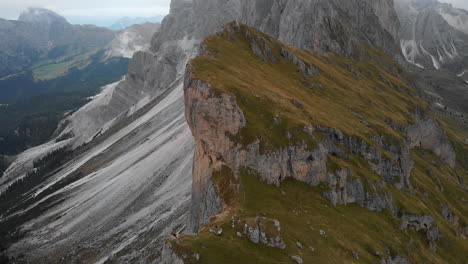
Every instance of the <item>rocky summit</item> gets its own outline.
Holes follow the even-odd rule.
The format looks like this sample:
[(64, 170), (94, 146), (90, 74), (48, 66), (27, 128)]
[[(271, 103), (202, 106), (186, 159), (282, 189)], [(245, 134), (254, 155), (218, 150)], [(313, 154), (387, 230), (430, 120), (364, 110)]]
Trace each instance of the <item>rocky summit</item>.
[[(458, 72), (464, 67), (464, 11), (432, 0), (172, 0), (169, 13), (154, 34), (149, 45), (134, 53), (126, 76), (119, 82), (108, 85), (87, 104), (63, 119), (50, 141), (12, 157), (2, 157), (7, 168), (0, 180), (0, 235), (5, 238), (2, 248), (5, 260), (14, 263), (233, 263), (444, 263), (464, 263), (468, 258), (468, 215), (466, 183), (468, 179), (468, 124), (463, 99), (466, 94), (465, 75)], [(109, 44), (114, 53), (124, 55), (120, 48), (140, 28), (134, 28)]]

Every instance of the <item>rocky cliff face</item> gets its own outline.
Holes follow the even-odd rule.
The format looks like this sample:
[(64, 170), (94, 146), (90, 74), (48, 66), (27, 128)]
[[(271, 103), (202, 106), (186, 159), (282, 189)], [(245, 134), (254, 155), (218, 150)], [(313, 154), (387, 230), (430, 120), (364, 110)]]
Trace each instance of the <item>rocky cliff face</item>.
[(394, 39), (398, 34), (398, 23), (395, 19), (392, 1), (383, 0), (383, 1), (307, 1), (240, 1), (240, 16), (239, 21), (250, 25), (287, 43), (303, 49), (312, 49), (319, 52), (328, 52), (346, 55), (356, 54), (358, 45), (374, 44), (392, 53), (396, 51)]
[[(223, 217), (236, 210), (226, 199), (217, 175), (228, 166), (235, 178), (241, 178), (247, 169), (264, 182), (280, 186), (288, 179), (292, 178), (312, 186), (322, 186), (323, 196), (334, 205), (358, 204), (367, 209), (380, 212), (388, 209), (396, 217), (401, 217), (403, 230), (423, 230), (427, 235), (427, 246), (429, 250), (436, 250), (440, 234), (432, 216), (424, 216), (421, 224), (412, 224), (420, 217), (416, 215), (405, 215), (405, 209), (401, 208), (400, 192), (412, 192), (419, 187), (415, 186), (415, 170), (420, 170), (420, 163), (415, 159), (414, 152), (427, 150), (435, 154), (444, 166), (453, 169), (457, 166), (454, 148), (447, 138), (445, 131), (437, 121), (425, 112), (424, 103), (409, 90), (401, 89), (403, 84), (387, 79), (388, 88), (387, 101), (395, 96), (394, 106), (403, 103), (399, 98), (414, 98), (414, 102), (406, 102), (399, 111), (408, 120), (402, 123), (400, 117), (389, 117), (383, 130), (376, 124), (385, 111), (372, 118), (366, 111), (353, 110), (351, 120), (347, 119), (339, 122), (352, 122), (354, 128), (350, 130), (342, 123), (331, 124), (331, 119), (322, 116), (320, 97), (326, 93), (333, 98), (332, 89), (340, 89), (323, 81), (330, 76), (325, 67), (334, 67), (333, 57), (321, 57), (316, 62), (311, 58), (312, 54), (306, 54), (277, 42), (269, 36), (256, 33), (247, 27), (236, 23), (230, 23), (224, 31), (206, 40), (200, 57), (193, 60), (187, 70), (184, 84), (186, 117), (195, 139), (191, 221), (189, 228), (196, 232), (211, 221), (219, 223)], [(336, 69), (342, 67), (355, 80), (348, 80), (347, 86), (356, 81), (362, 81), (358, 73), (364, 74), (368, 87), (379, 87), (371, 72), (364, 73), (362, 68), (348, 61)], [(360, 99), (340, 102), (351, 109), (356, 109), (355, 102), (370, 100), (371, 94), (363, 95), (361, 90)], [(284, 78), (297, 78), (300, 82), (286, 83), (279, 72), (271, 69), (281, 69), (286, 72)], [(225, 47), (235, 51), (239, 59), (228, 59)], [(324, 112), (333, 112), (335, 100), (330, 98)], [(330, 81), (337, 84), (344, 77), (334, 74)], [(359, 135), (360, 124), (371, 130)], [(251, 64), (263, 69), (262, 73), (256, 72)], [(239, 73), (244, 70), (249, 72), (249, 76)], [(280, 84), (274, 83), (275, 78), (282, 80)], [(390, 75), (398, 76), (396, 68)], [(404, 77), (395, 77), (405, 83)], [(377, 177), (363, 176), (368, 173)], [(388, 66), (392, 65), (391, 61), (386, 61)]]
[(135, 53), (139, 51), (145, 51), (149, 50), (152, 37), (160, 28), (160, 24), (156, 23), (147, 23), (143, 24), (137, 24), (121, 30), (118, 34), (115, 39), (110, 42), (107, 46), (106, 55), (105, 53), (106, 58), (119, 57), (132, 58)]
[(430, 150), (436, 154), (445, 163), (453, 168), (456, 166), (456, 158), (454, 150), (451, 144), (447, 139), (447, 136), (443, 128), (432, 118), (423, 113), (415, 115), (415, 123), (407, 128), (407, 131), (410, 143), (409, 142), (409, 147), (413, 148), (418, 147)]

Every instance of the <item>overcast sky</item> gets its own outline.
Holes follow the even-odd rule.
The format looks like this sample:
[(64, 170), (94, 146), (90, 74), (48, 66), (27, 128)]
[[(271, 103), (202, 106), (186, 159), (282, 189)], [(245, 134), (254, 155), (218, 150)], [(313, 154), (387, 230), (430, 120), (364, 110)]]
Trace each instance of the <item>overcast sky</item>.
[(466, 10), (468, 10), (468, 0), (438, 0), (441, 2), (452, 3), (454, 6), (465, 9)]
[(8, 19), (17, 19), (20, 13), (28, 7), (40, 7), (50, 9), (65, 17), (72, 23), (89, 23), (105, 25), (118, 18), (127, 16), (130, 17), (152, 17), (158, 15), (166, 15), (169, 11), (170, 0), (0, 0), (0, 17)]
[[(133, 17), (149, 17), (157, 15), (166, 15), (169, 11), (170, 0), (0, 0), (0, 17), (8, 19), (17, 19), (22, 10), (28, 7), (41, 7), (50, 9), (64, 16), (72, 23), (92, 23), (102, 25), (109, 23), (117, 18), (126, 16)], [(453, 3), (454, 5), (468, 10), (468, 0), (441, 0), (439, 1)]]

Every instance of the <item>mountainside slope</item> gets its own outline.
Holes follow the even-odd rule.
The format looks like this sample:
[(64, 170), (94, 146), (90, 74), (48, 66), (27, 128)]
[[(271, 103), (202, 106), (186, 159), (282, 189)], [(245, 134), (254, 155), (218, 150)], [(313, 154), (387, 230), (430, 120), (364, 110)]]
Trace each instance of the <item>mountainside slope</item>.
[(163, 20), (164, 16), (162, 15), (157, 15), (157, 16), (145, 18), (146, 17), (136, 17), (138, 18), (124, 17), (119, 19), (109, 26), (110, 29), (115, 30), (120, 30), (125, 29), (134, 25), (136, 25), (148, 23), (159, 23)]
[(468, 21), (468, 12), (440, 2), (436, 0), (395, 0), (395, 6), (401, 26), (400, 41), (402, 52), (407, 61), (415, 67), (406, 67), (415, 73), (422, 88), (428, 92), (428, 96), (444, 111), (459, 119), (465, 119), (468, 108), (466, 101), (468, 97), (467, 80), (465, 72), (468, 67), (468, 28), (464, 21)]
[(466, 43), (468, 39), (468, 35), (449, 24), (439, 12), (439, 8), (440, 4), (436, 1), (418, 0), (399, 0), (395, 2), (397, 12), (402, 25), (401, 34), (401, 48), (406, 59), (411, 63), (421, 68), (438, 70), (444, 67), (453, 68), (454, 71), (462, 71), (465, 66), (463, 61), (468, 53), (468, 47)]
[(372, 44), (386, 51), (390, 54), (396, 54), (398, 49), (394, 40), (397, 35), (399, 26), (393, 6), (393, 1), (383, 0), (377, 1), (359, 0), (343, 1), (337, 0), (327, 1), (323, 0), (309, 1), (252, 1), (240, 0), (241, 16), (240, 22), (245, 23), (273, 36), (286, 43), (302, 49), (311, 49), (317, 52), (339, 54), (349, 56), (360, 56), (361, 54), (356, 47), (363, 43)]
[[(236, 87), (240, 79), (247, 77), (240, 87), (254, 90), (255, 94), (245, 92), (246, 122), (253, 123), (242, 135), (231, 139), (236, 142), (255, 143), (257, 134), (261, 134), (258, 151), (266, 155), (260, 167), (272, 171), (271, 181), (283, 182), (281, 186), (299, 195), (280, 201), (281, 189), (259, 182), (248, 173), (240, 174), (248, 183), (240, 187), (251, 205), (244, 208), (246, 219), (253, 226), (260, 222), (276, 233), (276, 221), (251, 218), (274, 210), (283, 215), (280, 226), (294, 231), (284, 238), (288, 251), (280, 251), (278, 259), (288, 262), (292, 241), (304, 236), (304, 244), (310, 240), (304, 233), (303, 219), (288, 219), (292, 216), (315, 208), (334, 221), (333, 227), (342, 224), (342, 229), (323, 231), (339, 238), (326, 245), (337, 254), (332, 259), (350, 259), (351, 245), (336, 247), (336, 240), (351, 241), (341, 236), (351, 227), (360, 227), (356, 239), (374, 243), (375, 239), (360, 236), (372, 228), (369, 220), (392, 229), (388, 251), (382, 242), (376, 248), (381, 256), (395, 253), (399, 241), (407, 241), (411, 235), (397, 234), (399, 221), (389, 213), (376, 213), (360, 207), (336, 207), (336, 212), (326, 199), (338, 204), (354, 201), (376, 210), (394, 211), (388, 195), (407, 185), (406, 164), (397, 165), (397, 157), (408, 158), (409, 152), (397, 146), (370, 165), (357, 154), (345, 161), (339, 148), (330, 150), (339, 139), (358, 144), (370, 158), (385, 152), (373, 143), (356, 142), (324, 127), (312, 127), (303, 133), (303, 125), (317, 109), (306, 104), (316, 101), (323, 110), (330, 106), (333, 114), (321, 111), (318, 119), (326, 125), (330, 122), (348, 132), (352, 131), (368, 141), (380, 131), (392, 134), (390, 142), (399, 142), (406, 135), (397, 128), (392, 130), (381, 115), (404, 125), (414, 120), (409, 107), (425, 103), (408, 95), (408, 91), (415, 92), (398, 77), (389, 74), (400, 68), (380, 51), (365, 52), (364, 48), (374, 44), (390, 53), (398, 47), (395, 37), (399, 28), (391, 0), (372, 1), (368, 0), (338, 1), (323, 1), (173, 0), (170, 14), (164, 19), (160, 30), (153, 38), (149, 51), (137, 52), (131, 61), (128, 74), (121, 82), (108, 86), (88, 104), (63, 121), (53, 140), (19, 155), (5, 175), (9, 180), (3, 187), (22, 178), (8, 196), (0, 198), (5, 214), (0, 217), (0, 223), (8, 229), (3, 231), (9, 234), (6, 254), (19, 263), (103, 263), (165, 263), (167, 251), (161, 248), (166, 237), (182, 230), (189, 220), (192, 158), (195, 145), (183, 117), (183, 78), (189, 85), (192, 75), (186, 76), (186, 64), (200, 53), (202, 40), (221, 29), (223, 24), (236, 20), (249, 24), (287, 43), (321, 52), (335, 51), (361, 59), (360, 63), (341, 57), (311, 54), (287, 46), (283, 55), (274, 48), (272, 57), (260, 39), (254, 51), (264, 60), (278, 59), (279, 68), (273, 65), (262, 71), (263, 64), (253, 55), (245, 56), (248, 43), (240, 42), (241, 59), (249, 63), (245, 70), (235, 63), (234, 70), (220, 62), (221, 70), (231, 69), (231, 79)], [(202, 239), (198, 247), (188, 246), (188, 255), (210, 263), (224, 262), (236, 251), (245, 263), (265, 253), (273, 253), (248, 241), (226, 236), (227, 240), (212, 239), (209, 246)], [(326, 174), (325, 155), (331, 162), (329, 171), (341, 179), (348, 178), (356, 188), (355, 194), (344, 195), (344, 185), (337, 185), (335, 190), (324, 182), (323, 191), (285, 177), (292, 175), (290, 167), (294, 164), (306, 171), (311, 161), (320, 177), (304, 176), (305, 181), (334, 180)], [(434, 150), (443, 158), (444, 164), (429, 152), (426, 160), (432, 159), (440, 168), (433, 168), (438, 176), (454, 164), (454, 157), (440, 130), (436, 130), (431, 139), (420, 143), (427, 147), (432, 139), (440, 149)], [(214, 192), (199, 192), (194, 201), (214, 201), (184, 230), (191, 231), (221, 209), (221, 201), (211, 196)], [(309, 150), (287, 148), (289, 141), (299, 144), (305, 140), (312, 149), (319, 140), (309, 137), (308, 132), (331, 139), (325, 150), (310, 154)], [(272, 107), (257, 97), (266, 93), (271, 84), (275, 95), (288, 96), (287, 100), (266, 96), (287, 114), (272, 116)], [(353, 102), (357, 115), (346, 113), (347, 108), (329, 101), (347, 102), (359, 94), (368, 99), (357, 105)], [(415, 247), (427, 252), (427, 235), (421, 230), (421, 237), (416, 237)], [(232, 193), (229, 182), (218, 176), (220, 189), (226, 195)], [(362, 173), (378, 183), (374, 192), (366, 181), (357, 179)], [(288, 156), (302, 152), (298, 159), (302, 162), (287, 164)], [(379, 170), (392, 184), (381, 185), (381, 176), (374, 173), (373, 169)], [(235, 129), (237, 122), (223, 122), (230, 119), (229, 115), (217, 119)], [(357, 216), (356, 221), (348, 225), (341, 215)], [(255, 148), (252, 154), (240, 159), (256, 162), (257, 152)], [(303, 210), (293, 206), (305, 201), (314, 205)], [(277, 148), (285, 150), (271, 159), (267, 154)], [(381, 63), (369, 64), (365, 60), (384, 56)], [(268, 110), (262, 117), (249, 102), (259, 103), (259, 111)], [(438, 127), (431, 120), (421, 116), (428, 128)], [(64, 151), (66, 155), (65, 163), (53, 164)], [(457, 215), (465, 215), (455, 201), (453, 212)], [(350, 173), (334, 170), (339, 166), (349, 165)], [(313, 238), (322, 238), (320, 230), (314, 226)], [(451, 230), (450, 240), (456, 228), (442, 225), (442, 231)], [(349, 100), (338, 95), (348, 87)], [(217, 165), (224, 157), (213, 156), (211, 162)], [(313, 223), (322, 223), (326, 220), (318, 214)], [(296, 66), (311, 77), (295, 80), (302, 76)], [(375, 83), (383, 86), (382, 90), (371, 90)], [(386, 105), (386, 94), (396, 105)], [(423, 212), (434, 213), (433, 203)], [(318, 97), (302, 91), (320, 91)], [(252, 83), (258, 82), (265, 91), (256, 89)], [(372, 231), (372, 238), (380, 234), (375, 226)], [(282, 246), (282, 242), (272, 237), (274, 245)], [(277, 203), (286, 202), (285, 207), (277, 210)], [(320, 77), (315, 70), (322, 70), (328, 74)], [(407, 211), (416, 213), (419, 209), (411, 206)], [(311, 27), (324, 29), (318, 35)], [(365, 260), (373, 257), (359, 251)], [(365, 111), (370, 104), (377, 112)], [(360, 81), (355, 79), (366, 79), (369, 73), (373, 80)], [(452, 146), (458, 150), (466, 146), (459, 144)], [(248, 70), (261, 75), (250, 77)], [(234, 195), (231, 204), (240, 204)], [(235, 192), (238, 179), (232, 179)], [(261, 131), (272, 127), (272, 134)], [(415, 127), (415, 138), (422, 128)], [(220, 176), (231, 174), (226, 168)], [(375, 98), (381, 105), (371, 105)], [(461, 218), (460, 229), (467, 222)], [(191, 208), (196, 215), (198, 205)], [(303, 64), (302, 60), (318, 65)], [(422, 173), (423, 186), (427, 180)], [(366, 112), (361, 119), (359, 111)], [(195, 178), (197, 187), (201, 178)], [(401, 200), (413, 198), (405, 195)], [(321, 229), (329, 226), (317, 224)], [(350, 21), (359, 16), (360, 21)], [(307, 17), (307, 13), (319, 15)], [(325, 99), (330, 91), (330, 100)]]
[[(93, 26), (75, 26), (70, 24), (63, 18), (49, 10), (41, 9), (29, 9), (22, 13), (18, 21), (6, 21), (14, 26), (10, 28), (0, 28), (0, 35), (5, 36), (0, 41), (0, 46), (5, 48), (0, 52), (5, 52), (16, 58), (25, 55), (28, 61), (28, 65), (10, 64), (19, 67), (14, 74), (6, 76), (0, 75), (0, 103), (4, 104), (0, 109), (0, 154), (15, 155), (20, 152), (43, 143), (50, 138), (57, 127), (58, 122), (67, 114), (81, 107), (100, 91), (101, 86), (118, 81), (128, 72), (129, 59), (137, 52), (149, 49), (152, 36), (159, 30), (159, 24), (151, 24), (139, 25), (117, 32)], [(21, 51), (17, 49), (25, 45), (35, 52), (20, 55)], [(0, 64), (8, 66), (8, 61), (3, 60), (0, 54)], [(9, 50), (10, 46), (17, 50)]]
[[(0, 60), (1, 64), (0, 73), (1, 78), (9, 75), (18, 73), (28, 68), (40, 60), (44, 53), (56, 53), (64, 53), (64, 49), (69, 47), (84, 53), (82, 50), (91, 51), (97, 48), (101, 48), (114, 38), (115, 33), (111, 30), (92, 26), (79, 26), (69, 24), (64, 18), (49, 10), (38, 8), (30, 8), (21, 14), (17, 21), (0, 19), (0, 49), (1, 47)], [(57, 57), (64, 55), (60, 54)]]
[[(184, 120), (182, 86), (180, 82), (169, 88), (166, 93), (131, 115), (121, 117), (120, 123), (96, 138), (92, 142), (74, 150), (66, 146), (73, 143), (73, 139), (53, 141), (24, 153), (9, 170), (22, 169), (27, 171), (28, 163), (34, 160), (34, 172), (30, 172), (6, 190), (0, 189), (1, 226), (0, 234), (3, 238), (0, 247), (8, 246), (8, 256), (12, 257), (14, 263), (67, 263), (78, 261), (89, 263), (157, 263), (160, 249), (167, 234), (183, 228), (187, 217), (190, 194), (193, 140)], [(9, 171), (2, 179), (4, 187), (7, 175), (22, 175), (25, 171)], [(39, 159), (44, 152), (49, 154)]]
[[(188, 58), (195, 52), (194, 41), (187, 42), (183, 34), (176, 44), (169, 37), (160, 52), (144, 51), (137, 52), (130, 64), (128, 75), (121, 81), (106, 87), (86, 105), (62, 121), (51, 141), (26, 151), (16, 157), (0, 180), (1, 236), (0, 251), (18, 263), (58, 263), (79, 261), (95, 263), (109, 262), (116, 263), (140, 262), (145, 263), (157, 263), (165, 236), (184, 227), (187, 218), (190, 195), (193, 140), (184, 118), (182, 78), (175, 72), (159, 71), (165, 67), (174, 71), (171, 58)], [(85, 246), (76, 248), (76, 242)], [(151, 69), (156, 63), (162, 66)], [(160, 87), (153, 82), (163, 83)], [(189, 25), (193, 22), (189, 20), (185, 23)], [(180, 60), (180, 68), (185, 64)], [(182, 18), (185, 14), (176, 14)], [(168, 35), (173, 33), (165, 30)]]
[(455, 8), (450, 4), (444, 3), (442, 3), (438, 5), (437, 10), (438, 12), (450, 25), (466, 34), (468, 34), (468, 11), (463, 9)]
[(105, 56), (108, 58), (113, 57), (120, 57), (131, 58), (136, 52), (141, 51), (145, 51), (149, 50), (152, 37), (160, 28), (160, 24), (154, 23), (146, 23), (139, 25), (140, 24), (133, 25), (119, 32), (115, 39), (110, 42), (107, 47)]
[[(427, 105), (409, 84), (402, 68), (388, 56), (377, 49), (369, 48), (368, 60), (358, 61), (334, 55), (321, 55), (296, 49), (245, 26), (231, 22), (224, 31), (204, 41), (202, 56), (192, 60), (188, 68), (185, 82), (186, 116), (196, 141), (192, 196), (192, 227), (201, 234), (173, 240), (172, 249), (184, 263), (215, 263), (221, 261), (228, 263), (265, 263), (294, 261), (298, 263), (355, 261), (366, 263), (377, 261), (384, 263), (462, 263), (467, 257), (467, 206), (462, 200), (466, 197), (467, 163), (468, 146), (450, 130), (445, 131), (446, 121), (437, 121), (427, 113)], [(173, 261), (174, 255), (169, 255), (167, 264)]]

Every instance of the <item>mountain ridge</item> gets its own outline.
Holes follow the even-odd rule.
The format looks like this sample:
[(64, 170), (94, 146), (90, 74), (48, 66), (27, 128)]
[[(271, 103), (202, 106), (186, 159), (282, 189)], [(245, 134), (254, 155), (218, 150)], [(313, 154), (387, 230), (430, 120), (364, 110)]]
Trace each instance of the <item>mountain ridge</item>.
[(1, 68), (13, 73), (4, 77), (0, 68), (0, 102), (5, 105), (0, 110), (0, 153), (12, 155), (48, 141), (59, 121), (88, 102), (90, 98), (100, 91), (100, 87), (119, 80), (127, 73), (129, 60), (135, 53), (149, 48), (151, 37), (159, 28), (158, 24), (137, 25), (121, 31), (114, 31), (94, 26), (77, 26), (69, 24), (64, 18), (47, 9), (32, 8), (23, 12), (18, 21), (0, 21), (4, 26), (0, 28), (0, 47), (4, 47), (0, 53)]
[[(445, 167), (450, 179), (451, 193), (463, 198), (463, 179), (468, 177), (463, 156), (467, 147), (460, 141), (449, 141), (444, 127), (429, 114), (427, 106), (399, 72), (398, 64), (376, 50), (373, 59), (359, 62), (330, 55), (323, 57), (317, 54), (292, 48), (246, 26), (231, 22), (223, 31), (205, 40), (203, 53), (191, 62), (187, 70), (185, 86), (186, 116), (196, 142), (191, 222), (197, 235), (184, 235), (171, 241), (174, 255), (169, 255), (166, 264), (177, 260), (183, 263), (215, 263), (234, 247), (241, 249), (227, 261), (233, 263), (257, 260), (261, 263), (270, 263), (274, 260), (300, 259), (298, 263), (324, 260), (323, 256), (339, 261), (363, 258), (367, 262), (393, 263), (399, 259), (405, 263), (432, 261), (443, 263), (459, 262), (464, 258), (463, 249), (467, 246), (464, 240), (448, 238), (454, 228), (463, 233), (467, 226), (462, 216), (466, 208), (442, 192), (436, 194), (431, 186), (421, 186), (421, 180), (429, 175), (420, 174), (419, 170), (427, 168), (420, 160), (430, 153)], [(338, 208), (356, 203), (362, 208), (382, 214), (391, 213), (394, 222), (401, 222), (401, 230), (386, 231), (397, 237), (403, 234), (412, 236), (410, 230), (420, 231), (425, 235), (413, 253), (405, 253), (404, 242), (392, 245), (394, 253), (373, 254), (383, 249), (367, 249), (350, 241), (340, 243), (335, 249), (332, 241), (319, 243), (296, 231), (312, 233), (308, 226), (321, 227), (321, 235), (327, 237), (337, 227), (310, 220), (316, 213), (307, 209), (307, 205), (285, 204), (289, 197), (296, 195), (305, 198), (315, 187), (329, 203), (324, 204), (319, 214), (329, 214), (327, 207)], [(451, 204), (450, 208), (457, 211), (457, 223), (438, 214), (439, 199)], [(301, 189), (302, 194), (293, 194), (289, 188), (295, 181), (304, 182), (310, 189)], [(367, 102), (381, 106), (369, 113), (367, 107), (360, 109), (359, 102)], [(263, 187), (277, 194), (262, 203)], [(335, 112), (334, 103), (338, 107), (347, 106), (350, 110)], [(277, 232), (267, 225), (268, 221), (276, 222)], [(456, 154), (454, 144), (462, 146), (465, 150)], [(326, 254), (323, 250), (337, 252), (340, 247), (344, 255), (333, 253)], [(386, 68), (379, 68), (377, 61), (385, 60)], [(250, 248), (242, 239), (249, 240), (257, 245)], [(452, 256), (448, 248), (457, 248), (458, 254)], [(256, 178), (264, 183), (254, 183), (247, 177)], [(262, 253), (262, 247), (278, 248)], [(234, 58), (229, 55), (234, 49), (238, 55)], [(378, 94), (388, 103), (379, 103)], [(384, 73), (385, 79), (373, 78)], [(433, 193), (426, 197), (423, 190)], [(387, 125), (377, 125), (383, 119)], [(440, 243), (451, 243), (442, 248)], [(407, 191), (414, 194), (401, 195)], [(355, 95), (351, 91), (359, 88)], [(310, 219), (306, 224), (302, 218)], [(421, 229), (418, 224), (427, 226)]]
[[(82, 168), (104, 168), (100, 158), (106, 153), (114, 153), (106, 163), (109, 168), (143, 166), (148, 169), (141, 172), (140, 176), (151, 180), (147, 182), (141, 178), (134, 183), (152, 186), (160, 181), (167, 182), (172, 176), (175, 180), (187, 183), (171, 192), (171, 196), (190, 194), (192, 159), (194, 143), (188, 126), (185, 121), (177, 128), (163, 133), (163, 127), (148, 125), (164, 120), (163, 124), (177, 120), (185, 120), (183, 111), (175, 111), (173, 115), (167, 115), (168, 102), (173, 102), (169, 107), (183, 110), (184, 103), (183, 94), (183, 81), (187, 62), (198, 54), (201, 42), (205, 38), (219, 30), (224, 24), (234, 20), (255, 20), (260, 21), (279, 12), (275, 8), (286, 3), (285, 1), (267, 2), (260, 6), (265, 12), (250, 15), (247, 9), (241, 12), (240, 7), (250, 3), (244, 0), (216, 1), (198, 1), (172, 0), (171, 5), (171, 12), (163, 21), (160, 31), (153, 36), (150, 51), (136, 53), (132, 60), (125, 80), (114, 85), (105, 96), (98, 97), (76, 114), (82, 116), (78, 119), (65, 119), (55, 140), (19, 155), (16, 162), (12, 164), (4, 176), (13, 181), (22, 177), (33, 167), (33, 161), (58, 148), (65, 146), (75, 150), (84, 144), (84, 153), (72, 158), (67, 164), (61, 164), (57, 171), (48, 173), (43, 183), (32, 188), (37, 192), (35, 198), (26, 193), (22, 196), (27, 204), (42, 198), (44, 203), (52, 203), (57, 198), (53, 195), (43, 196), (49, 192), (59, 194), (68, 188), (55, 189), (64, 184), (70, 188), (69, 202), (47, 212), (58, 217), (64, 211), (71, 210), (67, 215), (55, 220), (47, 219), (44, 223), (38, 215), (29, 221), (38, 223), (29, 226), (34, 230), (12, 245), (8, 255), (13, 256), (28, 250), (27, 260), (31, 258), (45, 262), (59, 261), (60, 257), (49, 254), (44, 255), (39, 251), (32, 252), (33, 248), (42, 248), (49, 252), (72, 247), (71, 241), (60, 242), (60, 234), (53, 231), (48, 235), (55, 238), (47, 244), (41, 243), (42, 226), (51, 221), (62, 227), (65, 220), (76, 214), (82, 214), (83, 207), (73, 205), (92, 191), (103, 190), (106, 184), (96, 184), (91, 188), (86, 187), (93, 182), (84, 179), (92, 179), (93, 175), (102, 183), (109, 177), (114, 178), (121, 188), (119, 192), (128, 194), (136, 206), (141, 198), (133, 196), (134, 192), (123, 182), (127, 179), (116, 175), (127, 175), (132, 170), (102, 170), (98, 174), (89, 174), (91, 170)], [(113, 231), (100, 226), (92, 221), (93, 215), (88, 215), (71, 225), (78, 228), (74, 236), (91, 246), (78, 250), (82, 252), (93, 252), (95, 261), (104, 258), (120, 263), (130, 257), (126, 254), (115, 254), (111, 252), (134, 248), (142, 248), (141, 241), (146, 239), (136, 226), (123, 227), (121, 235), (136, 236), (134, 241), (124, 245), (117, 240), (112, 244), (100, 239), (91, 242), (86, 239), (91, 229), (93, 234), (100, 233), (102, 238), (115, 235)], [(184, 199), (178, 203), (169, 203), (175, 209), (163, 217), (173, 224), (163, 229), (159, 226), (153, 238), (156, 247), (154, 251), (160, 259), (162, 241), (171, 229), (186, 224), (188, 211), (181, 208), (189, 208), (189, 200)], [(161, 162), (146, 163), (151, 154), (137, 149), (147, 133), (142, 131), (148, 131), (172, 140), (151, 141), (145, 145), (157, 155), (174, 146), (172, 142), (179, 142), (179, 148), (170, 152)], [(142, 223), (157, 223), (154, 214), (143, 213), (133, 216)], [(124, 219), (126, 215), (118, 213), (108, 217), (107, 221), (118, 223)], [(310, 41), (309, 31), (303, 29), (300, 42), (306, 43)], [(292, 29), (295, 23), (286, 22), (287, 14), (283, 13), (285, 34), (288, 27)], [(374, 10), (366, 1), (358, 0), (368, 13)], [(372, 27), (382, 34), (390, 36), (378, 23)], [(79, 259), (79, 253), (75, 251), (67, 251), (70, 259)], [(272, 25), (279, 27), (282, 23), (280, 17), (276, 17)], [(31, 215), (37, 207), (33, 206), (23, 213)], [(95, 214), (104, 213), (105, 206), (96, 208)], [(142, 255), (134, 258), (145, 260), (149, 255)], [(294, 7), (290, 4), (288, 12), (295, 12)], [(72, 184), (76, 181), (85, 183), (79, 186)], [(155, 188), (165, 193), (158, 183)], [(376, 15), (371, 15), (372, 21), (377, 21)], [(169, 160), (177, 161), (171, 166)], [(128, 155), (138, 158), (137, 162)], [(315, 21), (318, 25), (324, 21)], [(127, 152), (115, 151), (127, 149)], [(157, 204), (157, 199), (150, 204)], [(267, 18), (264, 27), (269, 23)]]
[[(149, 50), (135, 53), (125, 79), (109, 86), (71, 118), (64, 120), (53, 141), (21, 154), (4, 177), (14, 180), (26, 176), (29, 169), (44, 172), (43, 181), (20, 194), (0, 220), (25, 233), (12, 241), (7, 254), (12, 257), (26, 254), (17, 262), (59, 263), (63, 261), (126, 263), (214, 263), (221, 262), (248, 263), (274, 260), (291, 261), (315, 260), (378, 261), (385, 263), (406, 263), (410, 260), (436, 260), (441, 263), (458, 259), (466, 246), (460, 238), (467, 232), (460, 183), (466, 175), (466, 143), (449, 121), (424, 113), (433, 106), (417, 97), (424, 92), (407, 83), (408, 72), (393, 60), (400, 55), (399, 40), (395, 37), (400, 27), (390, 1), (354, 0), (339, 6), (340, 1), (322, 1), (172, 0), (170, 12), (153, 38)], [(45, 171), (35, 162), (48, 153), (61, 153), (61, 146), (72, 153), (64, 163)], [(236, 21), (223, 33), (215, 34), (229, 21)], [(240, 28), (257, 28), (241, 31), (241, 40), (235, 42)], [(246, 145), (238, 149), (229, 149), (232, 143)], [(243, 212), (230, 216), (241, 205)], [(187, 233), (202, 230), (198, 235), (182, 234)], [(245, 164), (258, 171), (241, 168)], [(232, 61), (246, 64), (224, 64)], [(268, 185), (258, 179), (279, 185)], [(196, 137), (191, 136), (189, 123)], [(307, 17), (307, 12), (318, 16)]]
[(115, 30), (121, 30), (129, 27), (133, 25), (149, 23), (160, 23), (164, 17), (163, 15), (160, 15), (146, 18), (142, 17), (133, 18), (129, 17), (124, 17), (119, 19), (111, 25), (109, 27), (110, 29)]

